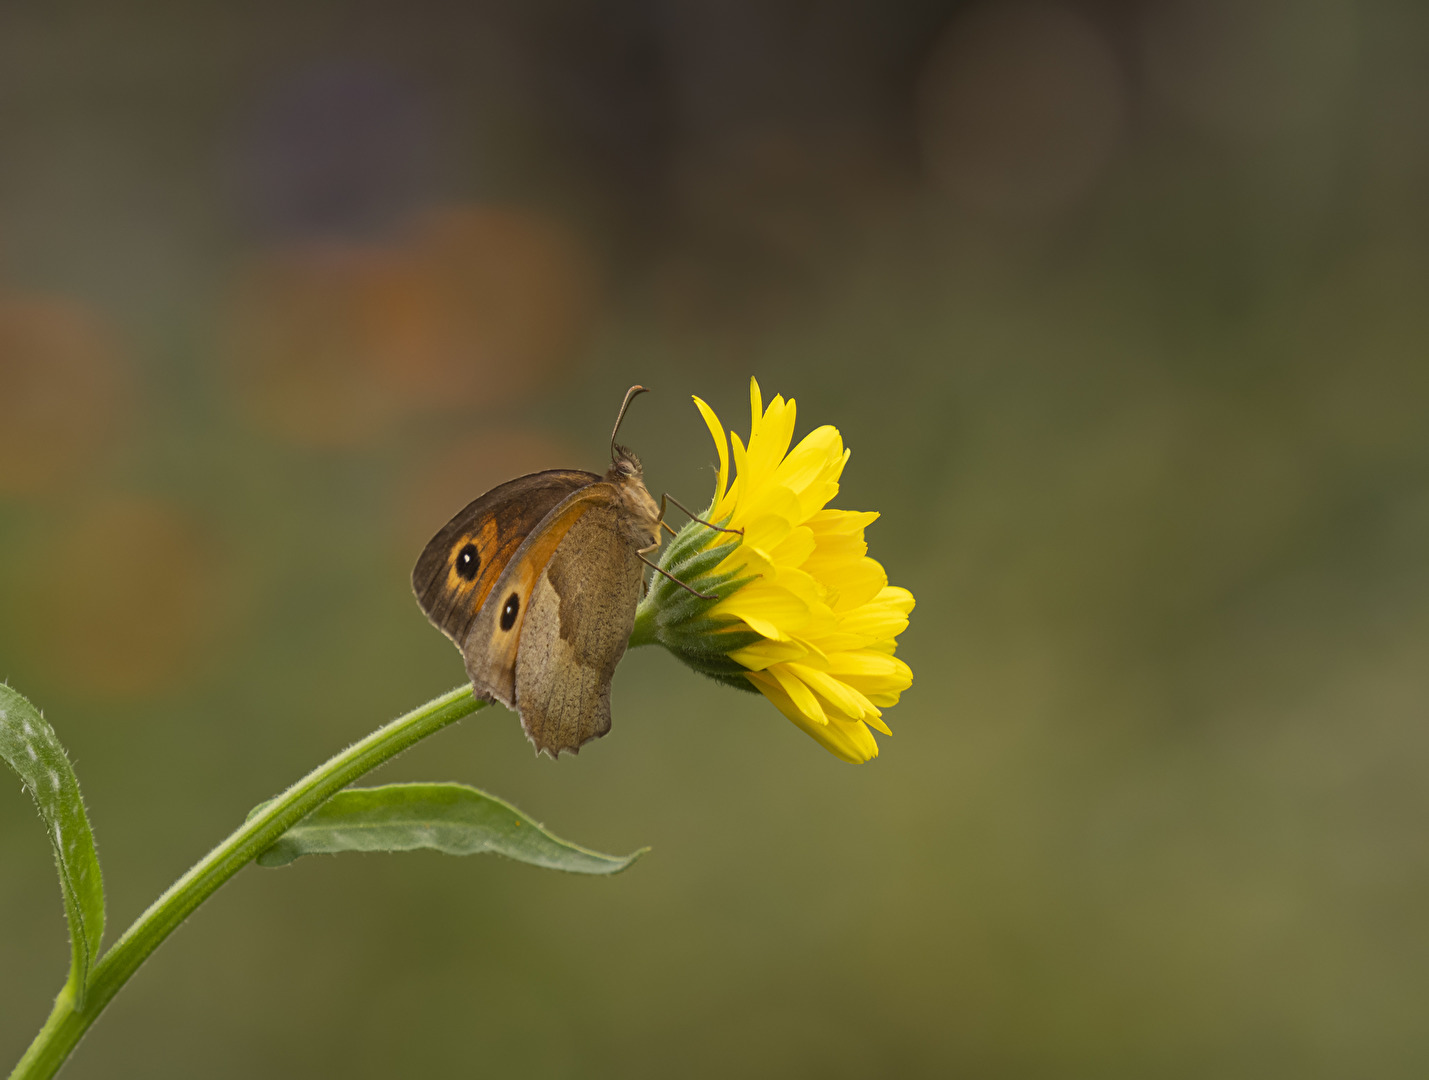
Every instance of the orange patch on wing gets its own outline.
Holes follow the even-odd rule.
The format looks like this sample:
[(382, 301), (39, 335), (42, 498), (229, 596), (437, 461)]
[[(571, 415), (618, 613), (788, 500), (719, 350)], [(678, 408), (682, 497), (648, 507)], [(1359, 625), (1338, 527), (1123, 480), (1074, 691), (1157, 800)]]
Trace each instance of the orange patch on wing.
[(596, 483), (579, 491), (560, 507), (532, 534), (513, 572), (510, 589), (518, 595), (520, 603), (517, 615), (509, 631), (513, 642), (518, 640), (531, 595), (539, 578), (568, 532), (585, 513), (597, 505), (612, 505), (617, 497), (609, 483)]
[[(497, 520), (493, 515), (483, 522), (480, 529), (458, 537), (451, 546), (448, 559), (447, 590), (462, 596), (464, 604), (473, 590), (475, 594), (469, 605), (473, 612), (479, 608), (512, 555), (525, 537), (521, 535), (500, 536)], [(460, 553), (469, 544), (476, 547), (480, 563), (476, 577), (469, 580), (462, 577), (457, 570)]]

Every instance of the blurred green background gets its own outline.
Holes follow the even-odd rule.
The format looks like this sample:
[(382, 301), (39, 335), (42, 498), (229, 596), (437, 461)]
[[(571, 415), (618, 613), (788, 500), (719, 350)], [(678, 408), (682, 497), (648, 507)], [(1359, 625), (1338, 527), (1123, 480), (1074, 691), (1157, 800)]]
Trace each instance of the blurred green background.
[[(463, 503), (500, 480), (540, 467), (602, 468), (612, 413), (631, 381), (652, 385), (624, 429), (654, 490), (707, 500), (714, 456), (689, 393), (747, 431), (746, 380), (799, 399), (801, 432), (830, 421), (854, 450), (838, 506), (881, 510), (871, 550), (919, 602), (900, 649), (916, 673), (874, 764), (843, 766), (757, 698), (706, 683), (654, 649), (630, 654), (616, 677), (614, 731), (573, 760), (536, 760), (513, 715), (493, 709), (437, 736), (377, 776), (474, 782), (509, 798), (568, 838), (609, 851), (655, 850), (616, 880), (569, 878), (491, 859), (347, 857), (242, 873), (156, 954), (80, 1047), (66, 1076), (1310, 1076), (1422, 1076), (1429, 1068), (1429, 729), (1429, 10), (1418, 0), (1079, 0), (964, 3), (620, 2), (110, 4), (79, 1), (0, 6), (0, 674), (45, 709), (74, 758), (100, 842), (112, 936), (255, 804), (377, 724), (463, 680), (459, 655), (415, 608), (406, 577), (423, 542)], [(18, 784), (0, 784), (0, 1061), (19, 1057), (64, 977), (65, 930), (45, 839)]]

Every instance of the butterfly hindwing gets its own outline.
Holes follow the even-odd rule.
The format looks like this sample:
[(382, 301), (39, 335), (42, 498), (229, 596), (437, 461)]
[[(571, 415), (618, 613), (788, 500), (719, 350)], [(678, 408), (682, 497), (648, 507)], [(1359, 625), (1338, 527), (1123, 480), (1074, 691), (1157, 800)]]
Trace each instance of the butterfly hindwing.
[(609, 732), (611, 680), (631, 634), (643, 576), (643, 564), (621, 523), (615, 503), (596, 503), (577, 519), (556, 548), (536, 582), (528, 602), (516, 658), (515, 701), (525, 730), (536, 747), (556, 757), (563, 750), (577, 751), (584, 742)]
[(575, 470), (550, 470), (524, 476), (495, 487), (466, 506), (447, 523), (425, 547), (412, 573), (412, 585), (420, 606), (434, 624), (461, 647), (482, 604), (522, 543), (554, 507), (577, 490), (601, 481), (599, 475)]

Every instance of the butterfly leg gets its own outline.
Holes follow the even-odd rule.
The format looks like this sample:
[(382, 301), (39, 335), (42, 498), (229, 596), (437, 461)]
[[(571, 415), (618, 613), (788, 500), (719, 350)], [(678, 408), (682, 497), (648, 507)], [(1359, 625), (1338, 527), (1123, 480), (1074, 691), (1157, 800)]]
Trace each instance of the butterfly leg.
[(706, 600), (718, 599), (718, 595), (701, 593), (646, 558), (643, 552), (636, 552), (644, 563), (676, 584), (680, 586), (698, 598)]
[[(744, 534), (744, 529), (728, 529), (717, 526), (693, 514), (670, 494), (662, 494), (660, 516), (662, 525), (665, 512), (665, 505), (667, 500), (672, 503), (692, 520), (717, 531), (742, 535)], [(675, 530), (671, 529), (672, 535)]]
[(658, 525), (667, 531), (672, 537), (678, 535), (677, 530), (673, 529), (665, 519), (666, 509), (666, 498), (662, 497), (659, 514), (657, 520)]

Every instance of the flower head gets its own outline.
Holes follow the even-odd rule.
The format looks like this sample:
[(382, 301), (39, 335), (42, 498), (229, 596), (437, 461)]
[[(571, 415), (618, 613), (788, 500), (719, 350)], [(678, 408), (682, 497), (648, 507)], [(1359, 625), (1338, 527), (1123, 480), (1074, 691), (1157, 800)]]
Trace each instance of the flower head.
[(796, 413), (795, 402), (777, 395), (765, 409), (757, 382), (751, 379), (751, 429), (748, 444), (731, 431), (734, 477), (730, 476), (731, 450), (716, 414), (702, 399), (694, 399), (715, 441), (719, 459), (716, 491), (706, 516), (713, 524), (743, 533), (718, 532), (694, 522), (667, 547), (661, 568), (715, 600), (693, 597), (668, 580), (656, 578), (637, 618), (636, 639), (659, 640), (693, 667), (721, 680), (759, 691), (799, 727), (844, 761), (865, 762), (879, 753), (870, 728), (890, 735), (880, 709), (895, 704), (913, 679), (909, 666), (894, 655), (897, 637), (907, 626), (914, 599), (907, 589), (889, 586), (882, 565), (868, 556), (863, 532), (879, 514), (827, 508), (849, 455), (836, 428), (826, 425), (813, 430), (790, 451)]

